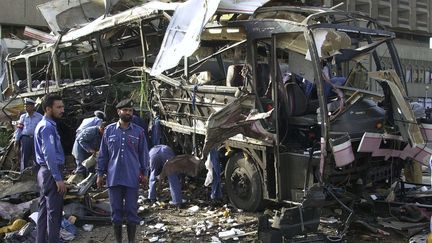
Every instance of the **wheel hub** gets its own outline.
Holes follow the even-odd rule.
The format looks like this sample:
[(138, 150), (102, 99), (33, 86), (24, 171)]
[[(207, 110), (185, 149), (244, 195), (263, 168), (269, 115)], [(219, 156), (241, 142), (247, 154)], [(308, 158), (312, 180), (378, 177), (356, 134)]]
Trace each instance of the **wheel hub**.
[(236, 168), (231, 177), (232, 187), (233, 185), (234, 190), (239, 197), (242, 198), (246, 198), (250, 197), (251, 193), (251, 183), (248, 176), (247, 175), (246, 171), (242, 168)]

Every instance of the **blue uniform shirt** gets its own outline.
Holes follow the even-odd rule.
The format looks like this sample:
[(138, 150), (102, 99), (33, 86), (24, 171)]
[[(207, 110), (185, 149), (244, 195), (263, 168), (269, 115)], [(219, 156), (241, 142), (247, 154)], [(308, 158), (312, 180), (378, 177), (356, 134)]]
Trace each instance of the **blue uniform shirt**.
[(96, 151), (99, 150), (102, 137), (99, 130), (99, 126), (90, 126), (92, 127), (85, 128), (81, 133), (77, 134), (77, 136), (74, 143), (72, 151), (72, 154), (77, 160), (82, 161), (86, 159), (90, 156), (90, 151), (92, 150)]
[(139, 175), (142, 170), (147, 176), (149, 162), (148, 157), (148, 151), (147, 142), (142, 128), (131, 122), (127, 129), (122, 129), (119, 123), (117, 122), (106, 127), (101, 143), (99, 156), (97, 160), (98, 167), (97, 172), (99, 176), (107, 173), (107, 183), (109, 187), (120, 185), (133, 188), (137, 188), (139, 184)]
[(77, 129), (76, 132), (77, 137), (79, 133), (80, 133), (86, 128), (93, 126), (100, 126), (102, 124), (103, 120), (95, 116), (96, 117), (92, 117), (83, 119), (83, 120), (80, 125)]
[(15, 141), (19, 141), (22, 135), (33, 136), (34, 134), (35, 129), (37, 125), (42, 119), (43, 116), (39, 113), (38, 112), (34, 112), (31, 117), (26, 111), (26, 113), (21, 115), (18, 122), (17, 128), (15, 132)]
[(166, 145), (156, 145), (149, 151), (150, 165), (152, 171), (154, 170), (156, 175), (159, 175), (162, 169), (162, 168), (166, 161), (174, 157), (175, 155), (174, 151), (168, 146)]
[(34, 135), (35, 139), (35, 153), (36, 161), (39, 165), (48, 166), (49, 169), (56, 182), (57, 181), (61, 181), (63, 180), (61, 172), (59, 169), (59, 165), (64, 165), (65, 158), (59, 135), (57, 131), (56, 123), (51, 119), (43, 116), (42, 120), (36, 126)]
[(144, 133), (147, 143), (148, 148), (151, 148), (152, 146), (150, 138), (149, 140), (148, 130), (148, 126), (144, 119), (136, 115), (133, 115), (132, 118), (132, 122), (144, 129)]

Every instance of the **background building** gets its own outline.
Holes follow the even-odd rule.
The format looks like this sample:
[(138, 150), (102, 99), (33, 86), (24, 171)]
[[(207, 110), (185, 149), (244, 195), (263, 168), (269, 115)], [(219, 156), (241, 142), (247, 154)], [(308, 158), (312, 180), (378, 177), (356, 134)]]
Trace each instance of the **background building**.
[[(37, 5), (48, 2), (50, 0), (1, 0), (0, 15), (0, 91), (2, 92), (7, 86), (7, 76), (6, 65), (3, 61), (10, 52), (17, 52), (25, 48), (39, 44), (39, 42), (28, 37), (24, 36), (24, 30), (26, 25), (46, 32), (49, 32), (48, 26), (45, 20), (42, 16), (40, 12), (36, 7)], [(4, 97), (0, 94), (0, 101), (2, 101)], [(23, 65), (23, 70), (25, 70), (25, 65)]]
[[(344, 4), (338, 9), (361, 12), (379, 21), (379, 23), (396, 33), (397, 38), (395, 42), (405, 73), (405, 78), (407, 82), (409, 96), (423, 104), (427, 107), (432, 107), (432, 51), (430, 48), (430, 38), (432, 34), (432, 1), (428, 0), (325, 0), (324, 3), (328, 6), (334, 6), (344, 1)], [(380, 53), (384, 61), (389, 58), (385, 53)], [(392, 67), (389, 62), (387, 68)], [(377, 90), (377, 86), (371, 88)]]
[[(37, 5), (48, 2), (50, 0), (1, 0), (0, 17), (0, 39), (4, 40), (9, 50), (10, 51), (19, 50), (25, 47), (27, 42), (30, 38), (24, 36), (23, 34), (25, 26), (29, 26), (44, 31), (49, 32), (48, 26), (45, 20), (42, 16), (40, 12), (36, 7)], [(35, 44), (34, 41), (30, 41), (33, 42), (27, 44)]]
[[(378, 20), (380, 23), (396, 33), (397, 39), (395, 41), (402, 64), (405, 71), (405, 75), (408, 85), (408, 92), (409, 96), (425, 105), (425, 107), (432, 107), (432, 51), (429, 47), (430, 37), (432, 34), (432, 0), (323, 0), (323, 3), (328, 6), (334, 6), (342, 2), (344, 2), (340, 9), (351, 11), (358, 11), (366, 14)], [(29, 26), (44, 31), (49, 32), (46, 22), (39, 11), (36, 6), (43, 3), (49, 2), (49, 0), (1, 0), (0, 17), (0, 38), (4, 40), (10, 52), (20, 50), (30, 44), (37, 44), (38, 42), (23, 35), (25, 26)], [(388, 53), (380, 53), (384, 62), (388, 59)], [(379, 90), (379, 86), (373, 85), (371, 90)], [(391, 68), (391, 63), (387, 61), (388, 67)]]

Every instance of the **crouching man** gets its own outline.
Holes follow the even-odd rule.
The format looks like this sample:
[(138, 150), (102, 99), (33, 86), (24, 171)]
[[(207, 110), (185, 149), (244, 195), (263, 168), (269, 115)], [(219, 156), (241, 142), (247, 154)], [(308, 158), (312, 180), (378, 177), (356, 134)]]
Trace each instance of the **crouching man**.
[[(175, 156), (174, 152), (169, 146), (165, 145), (156, 145), (149, 151), (150, 165), (150, 172), (149, 187), (148, 198), (150, 202), (156, 202), (156, 182), (157, 178), (161, 172), (164, 165), (167, 161)], [(183, 202), (182, 197), (181, 184), (177, 173), (174, 173), (170, 175), (169, 174), (168, 179), (172, 201), (170, 202), (174, 205), (180, 208), (184, 205), (182, 205)]]

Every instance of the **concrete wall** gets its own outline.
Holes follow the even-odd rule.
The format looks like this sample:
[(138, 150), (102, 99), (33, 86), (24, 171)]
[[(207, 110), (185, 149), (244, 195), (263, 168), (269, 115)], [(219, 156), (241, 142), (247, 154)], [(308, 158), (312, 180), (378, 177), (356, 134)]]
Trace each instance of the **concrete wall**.
[(341, 8), (350, 11), (356, 11), (364, 13), (379, 21), (382, 25), (408, 33), (414, 33), (426, 35), (432, 33), (432, 20), (431, 16), (432, 8), (432, 1), (428, 0), (335, 0), (333, 1), (327, 0), (326, 3), (331, 3), (335, 5), (342, 2), (346, 3)]
[[(426, 86), (430, 86), (432, 92), (432, 85), (430, 75), (432, 71), (432, 51), (427, 44), (419, 42), (397, 39), (396, 38), (395, 43), (401, 62), (403, 68), (406, 75), (405, 76), (407, 80), (408, 93), (410, 97), (426, 97)], [(387, 48), (379, 48), (377, 50), (382, 62), (386, 68), (392, 68), (392, 66)], [(377, 90), (378, 86), (373, 85), (371, 90)], [(429, 93), (427, 96), (431, 97)], [(427, 78), (428, 74), (430, 78)]]
[(399, 56), (403, 59), (421, 60), (426, 61), (432, 61), (432, 49), (429, 49), (429, 45), (425, 43), (418, 42), (405, 40), (401, 39), (396, 39), (395, 42)]
[[(340, 9), (351, 11), (357, 11), (368, 15), (376, 19), (383, 25), (393, 31), (403, 33), (415, 35), (432, 36), (432, 0), (325, 0), (326, 5), (335, 5), (343, 2), (345, 3)], [(432, 51), (429, 47), (429, 43), (424, 43), (419, 41), (402, 39), (397, 39), (395, 42), (400, 59), (405, 72), (411, 73), (411, 82), (407, 82), (408, 91), (408, 95), (415, 100), (420, 97), (420, 101), (427, 97), (428, 103), (424, 106), (432, 107), (432, 85), (431, 78), (426, 77), (432, 73)], [(388, 53), (381, 52), (379, 56), (388, 57)], [(372, 85), (371, 90), (379, 90), (376, 85)], [(390, 63), (388, 58), (387, 63)]]
[[(430, 94), (426, 95), (426, 86), (431, 86), (432, 91), (432, 85), (429, 80), (425, 77), (426, 73), (432, 71), (432, 51), (427, 44), (411, 41), (397, 39), (395, 42), (401, 61), (406, 72), (411, 68), (412, 78), (412, 82), (407, 83), (409, 97), (431, 97)], [(414, 81), (418, 79), (418, 84)], [(416, 75), (420, 77), (417, 78)]]
[(0, 10), (0, 24), (6, 25), (10, 24), (11, 25), (19, 25), (42, 26), (47, 26), (47, 24), (42, 16), (36, 6), (43, 3), (49, 2), (49, 0), (0, 0), (1, 7)]

